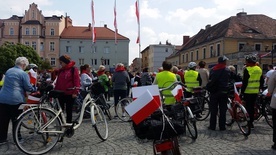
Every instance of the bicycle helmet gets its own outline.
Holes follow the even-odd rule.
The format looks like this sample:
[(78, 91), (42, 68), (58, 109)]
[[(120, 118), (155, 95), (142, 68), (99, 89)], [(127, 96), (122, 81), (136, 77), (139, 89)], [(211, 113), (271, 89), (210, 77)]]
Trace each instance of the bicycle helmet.
[(257, 61), (257, 57), (254, 55), (247, 55), (245, 58), (246, 61), (250, 63), (256, 63)]
[(29, 64), (27, 68), (30, 69), (37, 69), (39, 67), (35, 64)]
[(194, 68), (198, 65), (194, 62), (191, 62), (188, 64), (188, 68)]

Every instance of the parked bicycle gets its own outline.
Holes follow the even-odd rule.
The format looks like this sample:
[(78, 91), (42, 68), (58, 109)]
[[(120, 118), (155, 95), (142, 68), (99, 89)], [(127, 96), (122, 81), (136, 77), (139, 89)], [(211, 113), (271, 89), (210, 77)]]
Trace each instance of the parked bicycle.
[[(84, 110), (85, 112), (86, 107), (90, 107), (92, 128), (93, 126), (99, 138), (104, 141), (108, 138), (108, 126), (107, 121), (103, 112), (100, 107), (96, 104), (94, 99), (91, 96), (89, 92), (84, 99), (79, 117), (71, 123), (66, 123), (66, 119), (64, 114), (59, 103), (58, 98), (64, 92), (54, 90), (47, 93), (47, 98), (51, 98), (51, 102), (52, 102), (57, 106), (54, 108), (49, 108), (48, 106), (44, 107), (44, 103), (43, 99), (38, 106), (32, 107), (25, 111), (18, 117), (17, 124), (13, 131), (13, 135), (15, 143), (20, 150), (27, 154), (42, 154), (46, 153), (52, 149), (57, 143), (62, 141), (65, 136), (69, 138), (73, 136), (75, 131), (81, 124), (83, 120)], [(27, 127), (23, 126), (27, 123)], [(74, 89), (79, 89), (77, 88), (71, 88)]]
[(193, 95), (195, 99), (196, 97), (198, 101), (200, 106), (201, 106), (201, 112), (200, 112), (196, 115), (195, 119), (199, 121), (203, 121), (203, 120), (207, 119), (210, 114), (209, 105), (210, 105), (209, 94), (205, 88), (200, 87), (197, 87), (193, 88)]
[(227, 105), (229, 114), (227, 115), (226, 120), (227, 120), (226, 123), (227, 126), (233, 126), (231, 125), (235, 122), (237, 123), (240, 130), (244, 136), (246, 136), (250, 135), (251, 131), (249, 114), (247, 112), (241, 101), (237, 92), (237, 89), (235, 84), (234, 86), (234, 94), (230, 96), (229, 96)]
[(131, 97), (128, 97), (124, 98), (120, 100), (119, 101), (116, 106), (116, 111), (115, 109), (116, 114), (120, 120), (125, 121), (123, 122), (127, 122), (131, 121), (131, 118), (127, 112), (126, 113), (125, 107), (129, 105), (133, 100)]

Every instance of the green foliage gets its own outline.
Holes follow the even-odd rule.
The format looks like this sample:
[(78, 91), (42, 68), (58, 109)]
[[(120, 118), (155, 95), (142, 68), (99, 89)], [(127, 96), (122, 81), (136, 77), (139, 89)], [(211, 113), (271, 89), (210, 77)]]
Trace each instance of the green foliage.
[(0, 46), (0, 64), (1, 62), (0, 69), (0, 73), (5, 73), (7, 69), (8, 69), (14, 66), (15, 61), (17, 57), (21, 57), (22, 56), (26, 57), (29, 61), (29, 63), (33, 63), (38, 65), (39, 66), (40, 66), (42, 62), (41, 59), (37, 53), (32, 47), (24, 45), (19, 43), (15, 45), (8, 42), (7, 42)]

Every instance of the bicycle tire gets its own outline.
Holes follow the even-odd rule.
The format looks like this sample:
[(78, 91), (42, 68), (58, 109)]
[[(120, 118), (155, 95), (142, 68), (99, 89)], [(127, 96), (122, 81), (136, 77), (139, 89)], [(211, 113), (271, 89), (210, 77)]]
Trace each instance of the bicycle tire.
[(251, 132), (250, 121), (249, 115), (246, 110), (244, 106), (238, 103), (234, 104), (237, 106), (235, 106), (236, 110), (235, 108), (236, 116), (236, 121), (238, 125), (240, 130), (244, 136), (246, 136), (250, 135)]
[[(18, 120), (14, 130), (13, 135), (14, 141), (17, 147), (23, 152), (27, 154), (34, 154), (32, 155), (44, 154), (50, 151), (57, 143), (60, 138), (62, 131), (61, 121), (59, 117), (56, 117), (53, 121), (48, 127), (43, 130), (44, 134), (40, 132), (40, 128), (51, 119), (55, 117), (56, 113), (53, 111), (47, 108), (40, 108), (37, 107), (30, 109), (21, 114)], [(23, 123), (28, 124), (28, 129), (21, 125), (23, 124)], [(29, 127), (32, 125), (33, 127), (31, 130)]]
[(202, 121), (206, 119), (207, 119), (210, 114), (210, 112), (209, 108), (210, 102), (207, 97), (201, 97), (200, 101), (202, 102), (201, 104), (203, 105), (202, 110), (202, 112), (198, 114), (202, 117), (196, 117), (194, 118), (198, 121)]
[(108, 136), (108, 126), (106, 118), (104, 113), (101, 108), (97, 105), (93, 105), (92, 107), (91, 105), (91, 119), (93, 127), (94, 127), (99, 138), (104, 141), (107, 140)]
[(125, 107), (131, 103), (132, 102), (132, 98), (124, 98), (120, 100), (116, 106), (116, 111), (115, 111), (117, 116), (118, 116), (119, 119), (125, 122), (127, 122), (131, 121), (131, 117), (129, 115), (125, 110)]
[(272, 115), (272, 110), (270, 106), (270, 103), (268, 102), (264, 102), (262, 106), (263, 116), (264, 116), (267, 123), (271, 128), (273, 128)]
[(227, 108), (228, 113), (226, 113), (226, 126), (232, 126), (232, 125), (234, 122), (233, 116), (232, 101), (229, 97), (228, 99), (227, 106), (228, 110)]
[(103, 110), (105, 114), (108, 118), (110, 120), (112, 120), (112, 115), (110, 111), (110, 109), (105, 109)]
[(196, 119), (192, 116), (191, 115), (191, 111), (189, 107), (186, 107), (185, 118), (185, 124), (187, 125), (188, 131), (190, 134), (191, 138), (195, 140), (196, 138), (197, 140), (198, 134), (196, 124)]

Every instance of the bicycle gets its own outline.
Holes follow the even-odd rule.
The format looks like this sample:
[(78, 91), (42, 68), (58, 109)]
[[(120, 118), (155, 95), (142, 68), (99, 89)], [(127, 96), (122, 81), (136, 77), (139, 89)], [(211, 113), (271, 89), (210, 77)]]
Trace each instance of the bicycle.
[(128, 97), (124, 98), (120, 100), (119, 101), (116, 106), (115, 108), (115, 112), (119, 119), (125, 122), (127, 122), (131, 121), (131, 118), (127, 112), (126, 113), (125, 107), (130, 104), (133, 100), (131, 97)]
[[(23, 152), (27, 154), (44, 154), (51, 150), (58, 142), (62, 142), (64, 136), (69, 138), (73, 136), (75, 130), (82, 124), (84, 112), (86, 107), (90, 107), (92, 128), (93, 126), (99, 138), (104, 141), (108, 138), (108, 126), (107, 121), (103, 112), (100, 107), (94, 101), (89, 92), (84, 99), (79, 116), (71, 123), (66, 123), (65, 115), (62, 110), (59, 102), (58, 97), (64, 93), (62, 91), (52, 90), (47, 94), (47, 98), (51, 98), (51, 102), (55, 103), (55, 108), (51, 108), (42, 104), (44, 104), (43, 100), (37, 107), (32, 107), (25, 111), (18, 117), (16, 126), (13, 131), (13, 136), (15, 143), (19, 149)], [(27, 124), (28, 128), (24, 128), (23, 124)], [(77, 88), (71, 88), (74, 89), (79, 89)]]
[(228, 98), (228, 102), (227, 104), (229, 115), (225, 115), (228, 117), (230, 116), (230, 118), (227, 118), (226, 125), (229, 126), (233, 126), (231, 125), (235, 122), (237, 123), (240, 130), (244, 136), (246, 136), (250, 135), (251, 131), (250, 120), (249, 115), (246, 110), (243, 104), (238, 95), (237, 89), (235, 83), (234, 85), (234, 96), (229, 96)]
[(198, 114), (195, 118), (197, 121), (202, 121), (206, 119), (207, 119), (210, 114), (209, 106), (210, 104), (209, 95), (210, 94), (206, 92), (208, 91), (204, 89), (206, 88), (199, 87), (195, 87), (194, 89), (193, 87), (193, 95), (198, 101), (201, 106), (201, 112), (199, 113)]

